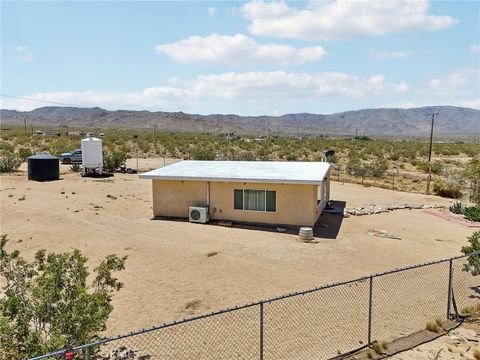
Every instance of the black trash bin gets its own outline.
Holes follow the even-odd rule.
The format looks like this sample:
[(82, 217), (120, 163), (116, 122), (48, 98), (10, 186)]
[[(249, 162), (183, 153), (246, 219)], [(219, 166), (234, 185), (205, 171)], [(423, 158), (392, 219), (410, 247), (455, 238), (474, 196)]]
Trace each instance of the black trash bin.
[(32, 156), (28, 158), (28, 180), (41, 181), (59, 180), (59, 159), (56, 157), (49, 154), (38, 154)]

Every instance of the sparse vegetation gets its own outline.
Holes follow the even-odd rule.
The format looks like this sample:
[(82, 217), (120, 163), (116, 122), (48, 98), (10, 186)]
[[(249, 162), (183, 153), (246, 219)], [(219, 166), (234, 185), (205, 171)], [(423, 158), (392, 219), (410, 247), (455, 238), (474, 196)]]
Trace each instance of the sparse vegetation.
[(463, 210), (463, 213), (466, 219), (472, 221), (476, 222), (480, 222), (480, 205), (475, 205), (477, 206), (467, 207)]
[[(356, 138), (337, 136), (286, 137), (259, 135), (254, 136), (234, 134), (227, 139), (224, 134), (206, 134), (155, 132), (148, 130), (110, 130), (102, 137), (106, 171), (114, 171), (129, 157), (135, 157), (138, 150), (138, 157), (157, 157), (162, 156), (186, 159), (207, 160), (256, 160), (317, 161), (324, 159), (324, 151), (329, 148), (335, 151), (334, 159), (335, 169), (333, 179), (350, 182), (362, 183), (367, 182), (372, 186), (376, 186), (414, 192), (425, 192), (428, 167), (428, 144), (427, 140), (409, 139), (382, 139), (365, 136)], [(438, 192), (453, 198), (459, 198), (464, 194), (469, 194), (472, 201), (480, 202), (480, 146), (463, 141), (447, 139), (433, 144), (432, 172), (439, 185)], [(30, 152), (35, 153), (44, 151), (55, 155), (78, 148), (81, 136), (46, 137), (26, 134), (22, 127), (13, 127), (8, 131), (1, 132), (0, 150), (12, 153), (23, 159)], [(93, 129), (81, 129), (90, 133)], [(80, 129), (68, 129), (74, 131)]]
[(77, 173), (81, 171), (81, 165), (77, 163), (74, 164), (70, 166), (70, 170), (75, 173)]
[(89, 273), (86, 265), (87, 259), (77, 249), (70, 253), (48, 253), (44, 250), (38, 250), (32, 263), (22, 258), (19, 251), (8, 252), (5, 247), (8, 241), (7, 236), (3, 234), (0, 238), (0, 277), (4, 296), (0, 298), (0, 351), (4, 360), (28, 358), (61, 348), (89, 342), (96, 339), (105, 328), (106, 322), (113, 308), (111, 304), (113, 293), (121, 289), (123, 285), (112, 273), (125, 269), (126, 257), (120, 258), (114, 255), (107, 256), (94, 270), (95, 274), (90, 285), (86, 284)]
[(462, 203), (458, 201), (457, 201), (450, 205), (449, 208), (450, 212), (451, 212), (455, 214), (462, 215), (464, 211), (464, 209)]
[(7, 150), (3, 150), (0, 154), (0, 173), (9, 173), (15, 171), (19, 168), (21, 164), (21, 160), (16, 154), (11, 151)]
[[(466, 255), (468, 255), (480, 251), (480, 231), (475, 231), (471, 236), (467, 237), (469, 244), (461, 248), (461, 252)], [(471, 274), (475, 276), (480, 274), (480, 256), (470, 256), (467, 262), (464, 266), (463, 270), (471, 272)]]
[(115, 151), (107, 152), (105, 153), (103, 158), (104, 162), (104, 169), (108, 171), (116, 171), (120, 166), (124, 164), (127, 158), (127, 154), (121, 151), (117, 151), (113, 150)]
[(465, 314), (469, 314), (469, 315), (473, 314), (477, 314), (480, 313), (480, 303), (477, 303), (477, 304), (465, 307), (464, 306), (461, 310), (461, 313)]
[(433, 321), (431, 321), (427, 322), (426, 327), (427, 330), (433, 332), (437, 333), (441, 331), (442, 327), (441, 320), (439, 325), (439, 321), (435, 320)]
[(454, 183), (441, 180), (436, 180), (433, 185), (433, 191), (436, 195), (449, 198), (457, 199), (462, 197), (463, 195), (461, 191), (461, 189), (459, 185)]
[(371, 348), (375, 353), (380, 354), (382, 353), (383, 347), (382, 349), (382, 344), (378, 342), (374, 342), (373, 344), (372, 342)]

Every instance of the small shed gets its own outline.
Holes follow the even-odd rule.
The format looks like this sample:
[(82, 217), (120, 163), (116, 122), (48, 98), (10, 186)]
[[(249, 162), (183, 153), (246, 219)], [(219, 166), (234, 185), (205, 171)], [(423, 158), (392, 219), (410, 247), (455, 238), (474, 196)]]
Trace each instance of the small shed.
[(39, 154), (28, 157), (28, 180), (38, 181), (42, 181), (59, 180), (59, 159), (56, 157), (49, 154)]
[(193, 219), (192, 212), (202, 210), (205, 214), (204, 223), (210, 219), (276, 225), (311, 226), (315, 224), (330, 198), (330, 173), (333, 166), (326, 162), (285, 162), (263, 161), (184, 161), (142, 174), (140, 178), (153, 180), (153, 212), (156, 217), (188, 218)]

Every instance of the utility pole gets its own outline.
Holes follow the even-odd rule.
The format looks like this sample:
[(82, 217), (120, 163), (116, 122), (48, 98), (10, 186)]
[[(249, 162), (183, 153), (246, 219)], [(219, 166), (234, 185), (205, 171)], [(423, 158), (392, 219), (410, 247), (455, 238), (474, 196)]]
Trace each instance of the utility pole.
[(426, 194), (428, 195), (430, 192), (431, 172), (431, 159), (432, 151), (433, 135), (433, 131), (435, 115), (436, 115), (440, 114), (438, 112), (434, 113), (430, 113), (426, 115), (432, 116), (431, 117), (431, 123), (430, 142), (429, 147), (428, 168), (428, 172), (427, 185)]

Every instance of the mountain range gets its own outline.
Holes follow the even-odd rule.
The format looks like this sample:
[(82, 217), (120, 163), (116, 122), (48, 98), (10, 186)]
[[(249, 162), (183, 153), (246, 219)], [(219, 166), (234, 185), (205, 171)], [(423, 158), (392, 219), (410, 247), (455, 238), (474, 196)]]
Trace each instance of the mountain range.
[(47, 106), (26, 112), (2, 109), (0, 115), (2, 125), (22, 125), (26, 124), (76, 127), (153, 129), (154, 125), (160, 131), (180, 132), (178, 131), (221, 133), (280, 134), (288, 135), (297, 134), (352, 134), (380, 136), (385, 135), (418, 136), (428, 136), (431, 124), (431, 113), (439, 113), (435, 117), (435, 135), (457, 135), (480, 134), (480, 110), (449, 106), (422, 107), (409, 109), (389, 108), (368, 109), (329, 114), (296, 113), (279, 116), (242, 116), (231, 114), (222, 114), (202, 115), (179, 112), (156, 112), (123, 110), (109, 111), (98, 107), (88, 108)]

